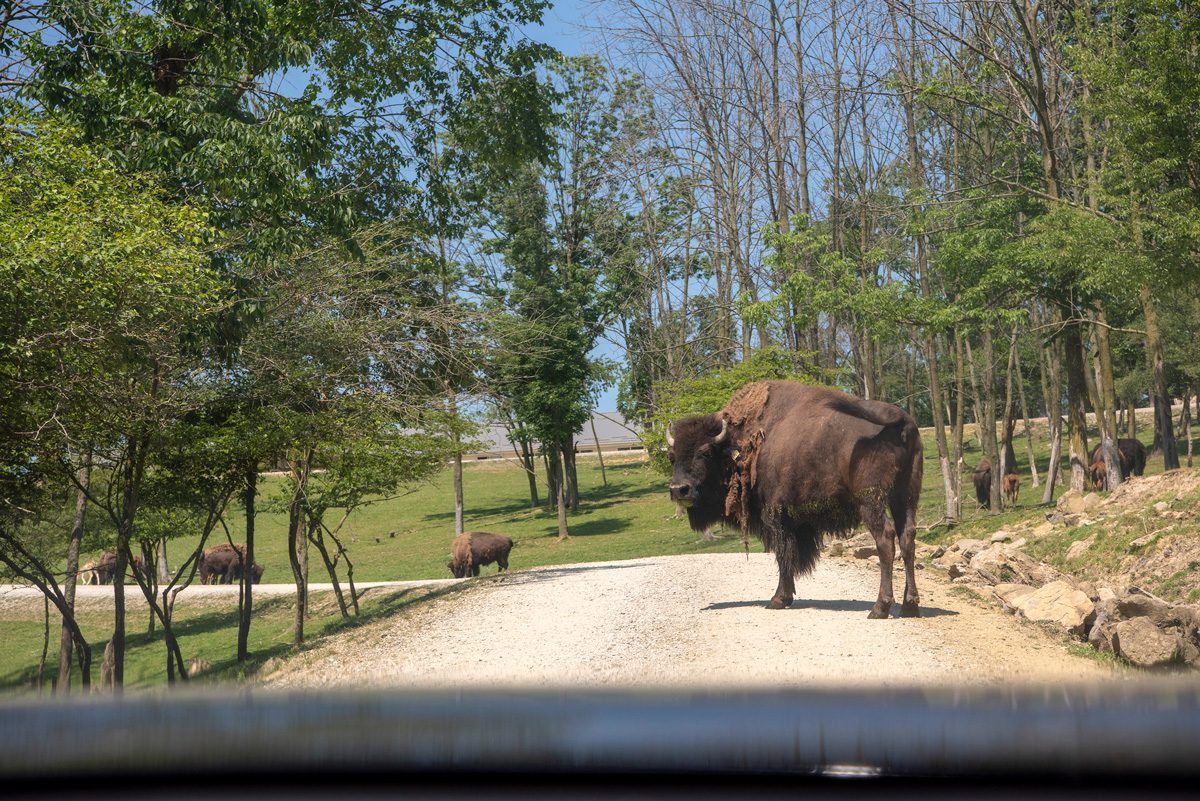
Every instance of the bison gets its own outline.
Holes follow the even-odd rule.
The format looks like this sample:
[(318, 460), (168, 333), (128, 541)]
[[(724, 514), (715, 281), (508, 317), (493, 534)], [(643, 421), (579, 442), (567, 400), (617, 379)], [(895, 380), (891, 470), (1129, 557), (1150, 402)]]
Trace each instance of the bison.
[(1011, 505), (1015, 505), (1018, 498), (1020, 486), (1020, 480), (1018, 475), (1014, 473), (1010, 473), (1005, 477), (1004, 484), (1004, 494), (1007, 502)]
[[(1136, 476), (1143, 476), (1146, 460), (1146, 449), (1143, 443), (1133, 438), (1120, 438), (1117, 442), (1117, 446), (1122, 480), (1127, 479), (1131, 473)], [(1090, 456), (1090, 462), (1093, 466), (1098, 461), (1103, 462), (1102, 443), (1096, 445)]]
[[(95, 574), (99, 584), (106, 585), (113, 580), (116, 570), (117, 557), (115, 553), (109, 552), (104, 552), (101, 557), (94, 565)], [(142, 559), (134, 554), (129, 562), (131, 573), (144, 578), (142, 570)]]
[(978, 503), (985, 508), (990, 509), (991, 499), (990, 495), (992, 478), (990, 460), (984, 456), (974, 470), (972, 478)]
[(500, 571), (507, 570), (509, 553), (513, 545), (513, 540), (507, 536), (484, 532), (464, 532), (453, 539), (451, 554), (452, 559), (447, 565), (456, 579), (468, 576), (479, 576), (481, 566), (496, 562)]
[(782, 381), (765, 381), (746, 385), (716, 414), (690, 417), (676, 422), (668, 432), (669, 457), (673, 467), (670, 497), (686, 507), (690, 526), (699, 533), (719, 523), (756, 535), (776, 557), (780, 581), (767, 609), (790, 607), (795, 595), (794, 579), (813, 570), (824, 538), (828, 535), (845, 535), (863, 521), (875, 539), (880, 559), (880, 591), (868, 617), (886, 618), (894, 601), (892, 580), (897, 534), (907, 580), (900, 615), (919, 617), (919, 597), (915, 580), (915, 513), (921, 489), (923, 448), (915, 421), (896, 405), (862, 399), (827, 388)]
[[(197, 566), (202, 584), (218, 583), (223, 584), (230, 584), (242, 578), (242, 567), (246, 559), (246, 546), (239, 544), (222, 543), (205, 550), (200, 556)], [(255, 562), (251, 570), (252, 582), (257, 585), (260, 581), (265, 568)]]
[(1102, 458), (1092, 463), (1089, 470), (1093, 489), (1098, 490), (1107, 489), (1107, 468)]

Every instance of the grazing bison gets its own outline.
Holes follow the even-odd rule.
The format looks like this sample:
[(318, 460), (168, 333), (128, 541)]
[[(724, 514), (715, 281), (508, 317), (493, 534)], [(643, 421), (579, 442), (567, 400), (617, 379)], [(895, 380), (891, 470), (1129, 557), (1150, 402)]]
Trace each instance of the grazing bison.
[(83, 564), (79, 570), (78, 577), (78, 582), (87, 585), (95, 585), (99, 583), (99, 577), (97, 571), (97, 562), (94, 560), (89, 560)]
[[(1117, 444), (1122, 480), (1127, 479), (1131, 473), (1136, 476), (1143, 476), (1146, 460), (1146, 448), (1139, 440), (1132, 438), (1119, 438)], [(1090, 461), (1093, 466), (1098, 461), (1103, 464), (1102, 443), (1096, 445), (1091, 454)]]
[[(197, 566), (202, 584), (218, 583), (223, 584), (230, 584), (242, 578), (242, 566), (247, 558), (245, 545), (222, 543), (205, 550), (201, 555)], [(252, 583), (256, 584), (260, 582), (264, 569), (256, 561), (251, 570)]]
[(1093, 489), (1098, 490), (1107, 489), (1107, 468), (1102, 458), (1090, 464), (1090, 475)]
[(481, 566), (496, 562), (500, 571), (507, 570), (509, 553), (513, 545), (512, 539), (506, 536), (485, 532), (465, 532), (455, 537), (452, 543), (451, 560), (447, 565), (456, 578), (462, 578), (468, 575), (479, 576)]
[[(117, 557), (115, 553), (104, 552), (99, 560), (94, 565), (95, 573), (99, 584), (106, 585), (112, 581), (116, 570)], [(129, 563), (131, 573), (144, 579), (141, 558), (134, 554)]]
[(1015, 505), (1019, 494), (1020, 480), (1018, 475), (1014, 473), (1010, 473), (1005, 477), (1004, 486), (1004, 492), (1007, 502), (1011, 505)]
[(974, 470), (972, 478), (978, 503), (985, 508), (990, 509), (991, 497), (990, 497), (992, 477), (990, 460), (984, 456), (980, 461)]
[(876, 541), (880, 559), (881, 585), (869, 618), (886, 618), (893, 603), (892, 575), (897, 532), (907, 580), (900, 614), (912, 617), (919, 616), (919, 598), (915, 580), (915, 513), (921, 489), (923, 448), (914, 419), (895, 405), (860, 399), (831, 389), (783, 381), (766, 381), (746, 385), (717, 414), (685, 418), (675, 423), (668, 439), (673, 467), (670, 498), (686, 507), (690, 526), (699, 533), (718, 522), (758, 536), (777, 559), (780, 582), (767, 608), (782, 609), (794, 602), (794, 579), (813, 570), (825, 535), (844, 535), (864, 521)]

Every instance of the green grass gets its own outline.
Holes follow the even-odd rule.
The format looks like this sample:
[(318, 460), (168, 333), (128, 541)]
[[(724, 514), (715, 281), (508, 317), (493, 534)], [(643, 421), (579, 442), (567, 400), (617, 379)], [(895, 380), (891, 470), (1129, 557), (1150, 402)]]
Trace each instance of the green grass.
[[(487, 461), (467, 465), (463, 473), (467, 530), (490, 530), (514, 538), (510, 569), (677, 554), (742, 552), (743, 545), (737, 533), (717, 531), (718, 540), (702, 541), (683, 519), (670, 519), (676, 510), (667, 493), (668, 478), (652, 469), (644, 454), (606, 458), (607, 486), (596, 458), (579, 459), (580, 509), (569, 515), (570, 539), (558, 541), (556, 516), (546, 508), (530, 509), (527, 479), (520, 468), (510, 463)], [(379, 501), (354, 512), (341, 533), (358, 582), (451, 577), (446, 567), (453, 533), (453, 485), (450, 470), (403, 496)], [(176, 624), (185, 658), (201, 657), (213, 665), (205, 680), (235, 680), (271, 657), (292, 654), (293, 599), (288, 596), (256, 601), (251, 647), (255, 658), (247, 665), (236, 664), (236, 596), (223, 603), (182, 599), (176, 606)], [(1031, 488), (1021, 424), (1017, 428), (1018, 471), (1024, 484), (1019, 505), (998, 515), (976, 509), (968, 477), (964, 518), (953, 530), (933, 525), (943, 518), (944, 495), (933, 431), (923, 432), (925, 450), (924, 479), (918, 518), (922, 540), (935, 545), (965, 537), (986, 538), (999, 529), (1040, 522), (1047, 509), (1040, 506), (1042, 488)], [(1143, 530), (1141, 523), (1131, 518), (1110, 531), (1064, 529), (1030, 545), (1031, 554), (1063, 569), (1097, 572), (1117, 564)], [(42, 647), (41, 603), (0, 614), (4, 645), (0, 650), (0, 692), (29, 692)], [(306, 634), (310, 645), (326, 635), (370, 620), (405, 612), (413, 605), (456, 589), (367, 593), (359, 621), (342, 620), (330, 593), (314, 593)], [(130, 617), (125, 686), (134, 689), (151, 688), (165, 681), (165, 653), (160, 631), (152, 640), (144, 635), (148, 613), (144, 610)], [(256, 558), (265, 568), (264, 583), (290, 583), (285, 513), (264, 511), (256, 518)], [(95, 651), (94, 680), (99, 681), (99, 661), (112, 626), (111, 610), (82, 611), (83, 630)], [(1090, 564), (1067, 565), (1062, 555), (1071, 542), (1098, 532), (1098, 543), (1089, 553)], [(168, 564), (177, 566), (198, 541), (198, 533), (183, 532), (168, 543)], [(1046, 474), (1049, 446), (1046, 424), (1035, 423), (1035, 456), (1041, 477)], [(285, 490), (281, 477), (263, 477), (260, 509)], [(233, 507), (227, 520), (234, 542), (244, 542), (244, 513)], [(56, 672), (58, 631), (52, 614), (48, 676)], [(314, 548), (310, 552), (310, 581), (329, 580)], [(965, 449), (966, 462), (973, 467), (981, 455), (973, 436)], [(1171, 577), (1182, 595), (1196, 575)], [(1161, 458), (1147, 464), (1147, 474), (1162, 472)], [(331, 509), (327, 522), (336, 523), (340, 513)], [(219, 529), (208, 544), (224, 540)], [(1143, 425), (1143, 441), (1152, 433)], [(1055, 487), (1055, 499), (1067, 488)], [(485, 577), (497, 569), (484, 567)]]

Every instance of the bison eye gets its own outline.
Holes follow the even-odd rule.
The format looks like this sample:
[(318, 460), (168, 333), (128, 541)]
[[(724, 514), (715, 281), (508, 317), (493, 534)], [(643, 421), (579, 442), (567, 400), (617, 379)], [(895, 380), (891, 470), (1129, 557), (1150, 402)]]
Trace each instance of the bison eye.
[(668, 452), (668, 457), (670, 463), (674, 464), (676, 460), (676, 458), (673, 450)]

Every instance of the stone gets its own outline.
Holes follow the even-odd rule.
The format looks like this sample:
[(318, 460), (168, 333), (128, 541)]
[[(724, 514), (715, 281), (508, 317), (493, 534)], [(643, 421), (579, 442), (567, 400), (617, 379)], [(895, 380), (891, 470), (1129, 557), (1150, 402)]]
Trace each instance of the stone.
[(1096, 541), (1096, 535), (1094, 534), (1084, 540), (1074, 541), (1068, 548), (1065, 554), (1065, 559), (1068, 560), (1078, 559), (1084, 556), (1086, 553)]
[(1129, 548), (1140, 548), (1148, 545), (1152, 543), (1160, 536), (1160, 532), (1154, 532), (1139, 537), (1130, 542)]
[(1082, 580), (1075, 583), (1077, 588), (1091, 599), (1096, 604), (1099, 600), (1098, 589), (1092, 581)]
[(951, 579), (957, 579), (962, 578), (967, 575), (967, 565), (957, 562), (950, 565), (948, 568), (949, 575)]
[(1105, 603), (1109, 601), (1114, 601), (1118, 596), (1114, 589), (1108, 587), (1102, 586), (1097, 588), (1097, 595), (1099, 603)]
[(1027, 543), (1026, 538), (1022, 537), (1010, 543), (1010, 548), (1016, 549), (1023, 548)]
[(829, 544), (826, 550), (825, 555), (829, 557), (839, 557), (845, 555), (845, 543), (841, 541), (836, 541)]
[(935, 551), (934, 547), (926, 543), (919, 541), (915, 542), (915, 553), (918, 559), (931, 555)]
[(964, 566), (969, 562), (962, 554), (955, 551), (949, 551), (936, 561), (941, 566), (948, 569), (955, 565)]
[(984, 568), (975, 568), (977, 574), (990, 584), (995, 585), (1000, 583), (1000, 578)]
[(877, 547), (873, 544), (869, 546), (861, 545), (854, 548), (853, 552), (853, 556), (858, 559), (862, 559), (873, 560), (878, 563), (879, 556)]
[(983, 541), (972, 539), (960, 539), (955, 544), (954, 549), (968, 559), (972, 557), (987, 546)]
[(1081, 520), (1085, 519), (1083, 513), (1071, 513), (1063, 516), (1063, 523), (1069, 527), (1075, 527), (1079, 525)]
[(1170, 509), (1170, 504), (1164, 501), (1161, 501), (1154, 504), (1153, 507), (1156, 511), (1160, 512), (1164, 512)]
[(999, 543), (1008, 542), (1012, 540), (1012, 533), (1005, 531), (998, 531), (991, 536), (990, 540), (992, 544)]
[(1083, 634), (1095, 615), (1095, 606), (1089, 598), (1066, 581), (1055, 581), (1047, 584), (1024, 597), (1017, 606), (1018, 615), (1032, 621), (1042, 621), (1055, 623), (1073, 634)]
[(1124, 621), (1143, 616), (1156, 626), (1168, 624), (1171, 619), (1171, 605), (1160, 599), (1141, 593), (1135, 588), (1130, 588), (1123, 597), (1118, 600), (1115, 607), (1117, 619)]
[(1039, 525), (1033, 529), (1027, 532), (1027, 536), (1037, 539), (1045, 536), (1051, 533), (1054, 529), (1054, 523), (1049, 521)]
[(1048, 524), (1055, 525), (1062, 524), (1066, 521), (1062, 514), (1055, 512), (1045, 514)]
[(938, 559), (946, 553), (946, 549), (942, 546), (938, 546), (937, 548), (932, 551), (929, 555), (931, 559)]
[(999, 583), (992, 588), (993, 595), (1000, 600), (1006, 611), (1011, 613), (1015, 611), (1020, 601), (1035, 591), (1035, 588), (1024, 584), (1014, 583)]
[(1062, 494), (1058, 499), (1056, 503), (1056, 508), (1063, 513), (1077, 513), (1083, 511), (1078, 507), (1082, 499), (1082, 495), (1079, 491), (1072, 489)]
[(1115, 599), (1099, 604), (1097, 615), (1088, 635), (1088, 641), (1091, 646), (1101, 653), (1113, 653), (1113, 647), (1112, 643), (1113, 631), (1117, 621), (1111, 619), (1115, 607)]
[(1177, 638), (1163, 633), (1147, 617), (1138, 617), (1117, 623), (1113, 633), (1112, 644), (1114, 653), (1136, 665), (1146, 668), (1166, 667), (1183, 659), (1182, 645)]

